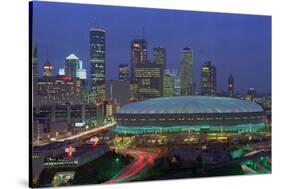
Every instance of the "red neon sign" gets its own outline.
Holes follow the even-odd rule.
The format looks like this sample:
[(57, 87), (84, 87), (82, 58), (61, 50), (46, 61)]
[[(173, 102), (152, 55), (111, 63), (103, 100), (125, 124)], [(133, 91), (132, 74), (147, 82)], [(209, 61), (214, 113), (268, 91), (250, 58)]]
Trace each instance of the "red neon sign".
[(63, 77), (62, 79), (65, 81), (71, 81), (73, 79), (70, 77)]
[(65, 148), (65, 152), (67, 153), (67, 157), (70, 158), (72, 157), (74, 151), (75, 152), (76, 152), (76, 148), (73, 147), (69, 144), (67, 148)]

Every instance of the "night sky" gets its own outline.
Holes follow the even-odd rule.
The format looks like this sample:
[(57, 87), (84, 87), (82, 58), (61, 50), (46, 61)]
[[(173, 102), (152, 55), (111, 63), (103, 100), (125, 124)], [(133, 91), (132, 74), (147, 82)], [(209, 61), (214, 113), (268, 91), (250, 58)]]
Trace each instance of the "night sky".
[(130, 64), (130, 41), (135, 38), (142, 38), (142, 28), (144, 28), (144, 37), (148, 43), (149, 59), (152, 59), (152, 48), (159, 46), (166, 48), (167, 64), (167, 68), (174, 69), (178, 69), (180, 61), (180, 50), (185, 47), (191, 47), (194, 51), (194, 79), (196, 83), (196, 91), (200, 91), (200, 67), (205, 61), (210, 60), (217, 68), (217, 91), (226, 91), (227, 78), (231, 72), (235, 79), (235, 92), (245, 93), (251, 87), (255, 87), (258, 93), (271, 92), (271, 17), (265, 16), (230, 14), (153, 9), (133, 8), (108, 6), (39, 2), (35, 2), (33, 11), (33, 41), (37, 42), (38, 50), (39, 73), (42, 74), (42, 66), (45, 62), (47, 57), (47, 48), (50, 63), (54, 65), (54, 74), (57, 74), (58, 68), (63, 68), (64, 60), (70, 53), (73, 53), (83, 60), (83, 64), (89, 74), (89, 60), (90, 56), (89, 47), (89, 29), (97, 27), (106, 30), (106, 79), (117, 79), (119, 64)]

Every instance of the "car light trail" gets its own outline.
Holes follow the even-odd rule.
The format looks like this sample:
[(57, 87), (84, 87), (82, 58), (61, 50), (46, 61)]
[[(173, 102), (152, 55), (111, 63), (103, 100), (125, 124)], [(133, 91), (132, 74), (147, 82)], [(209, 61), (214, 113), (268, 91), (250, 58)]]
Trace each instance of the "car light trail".
[(155, 155), (153, 155), (147, 152), (141, 151), (132, 151), (130, 152), (126, 152), (126, 154), (130, 155), (135, 158), (135, 161), (130, 165), (123, 170), (119, 175), (112, 179), (106, 182), (107, 184), (114, 183), (122, 182), (131, 178), (134, 176), (135, 176), (147, 166), (153, 163), (156, 157), (160, 155), (160, 153), (158, 153)]
[(63, 141), (76, 139), (85, 135), (91, 134), (96, 132), (101, 131), (105, 129), (107, 129), (116, 125), (116, 122), (114, 122), (109, 124), (108, 124), (101, 127), (92, 129), (78, 134), (73, 136), (57, 140), (58, 141), (63, 142)]

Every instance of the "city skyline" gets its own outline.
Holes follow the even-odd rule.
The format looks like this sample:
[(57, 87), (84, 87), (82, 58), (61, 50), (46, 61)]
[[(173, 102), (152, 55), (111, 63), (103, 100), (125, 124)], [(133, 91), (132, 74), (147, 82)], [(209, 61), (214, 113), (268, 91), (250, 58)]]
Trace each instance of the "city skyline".
[[(271, 24), (270, 17), (264, 17), (252, 15), (239, 15), (216, 13), (150, 9), (120, 7), (75, 5), (71, 4), (66, 9), (58, 3), (55, 7), (51, 6), (47, 3), (38, 2), (34, 8), (34, 12), (39, 16), (34, 20), (36, 28), (34, 28), (33, 37), (38, 44), (38, 72), (42, 76), (42, 66), (46, 61), (47, 58), (46, 49), (49, 49), (48, 57), (49, 61), (54, 67), (54, 76), (63, 64), (64, 59), (68, 54), (73, 53), (77, 55), (84, 63), (88, 77), (90, 72), (89, 39), (89, 33), (90, 29), (98, 27), (103, 29), (107, 32), (106, 51), (106, 80), (114, 79), (118, 79), (118, 64), (130, 64), (130, 44), (132, 40), (144, 36), (148, 44), (148, 59), (153, 61), (153, 48), (162, 47), (166, 49), (167, 62), (166, 64), (168, 69), (175, 69), (179, 70), (180, 60), (180, 50), (187, 46), (191, 48), (194, 52), (193, 79), (196, 84), (196, 91), (200, 91), (200, 68), (203, 63), (210, 60), (217, 68), (217, 91), (227, 91), (227, 78), (232, 73), (235, 79), (236, 87), (236, 92), (245, 92), (252, 87), (256, 89), (258, 93), (271, 92)], [(170, 26), (165, 26), (166, 24), (157, 24), (153, 27), (153, 23), (160, 19), (166, 19)], [(67, 13), (62, 17), (54, 22), (52, 18), (56, 15), (62, 13)], [(116, 14), (121, 17), (112, 21), (113, 24), (108, 25), (108, 20), (113, 18)], [(70, 26), (73, 21), (75, 23), (79, 21), (79, 27)], [(122, 15), (129, 15), (134, 16), (129, 20)], [(179, 20), (176, 24), (171, 21), (176, 18)], [(137, 24), (132, 22), (133, 18), (136, 18)], [(146, 16), (150, 18), (150, 21), (145, 21)], [(142, 19), (136, 15), (144, 15)], [(46, 15), (46, 11), (51, 11), (50, 14)], [(177, 28), (176, 33), (171, 27)], [(106, 8), (107, 14), (102, 13)], [(59, 24), (59, 31), (55, 29)], [(249, 70), (254, 67), (255, 72)], [(70, 10), (73, 14), (67, 14)], [(134, 9), (135, 14), (131, 15)], [(203, 29), (208, 29), (207, 33)], [(176, 39), (177, 34), (180, 38)], [(144, 35), (142, 30), (144, 27)], [(123, 10), (124, 13), (119, 12)], [(185, 20), (192, 20), (191, 22)]]
[(30, 66), (32, 78), (32, 97), (30, 136), (30, 187), (50, 187), (91, 184), (104, 184), (155, 180), (217, 176), (259, 174), (270, 174), (272, 169), (271, 130), (272, 118), (271, 101), (271, 71), (267, 72), (271, 67), (270, 45), (272, 39), (268, 35), (271, 18), (256, 16), (148, 9), (57, 3), (31, 2), (30, 7), (30, 18), (32, 29), (29, 43), (30, 51)]

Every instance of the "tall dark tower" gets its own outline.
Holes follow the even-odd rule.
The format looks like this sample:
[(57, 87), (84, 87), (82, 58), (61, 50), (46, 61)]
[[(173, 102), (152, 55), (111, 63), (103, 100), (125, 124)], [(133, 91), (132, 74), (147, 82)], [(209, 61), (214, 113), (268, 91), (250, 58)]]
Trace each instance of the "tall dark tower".
[(159, 47), (155, 48), (153, 48), (153, 63), (162, 65), (163, 70), (166, 69), (166, 52), (165, 48)]
[(194, 95), (193, 82), (193, 50), (187, 47), (183, 49), (182, 48), (181, 55), (180, 64), (180, 68), (179, 72), (180, 76), (181, 96)]
[(212, 65), (211, 62), (212, 61), (208, 61), (204, 63), (201, 68), (201, 95), (214, 96), (216, 95), (216, 66)]
[(124, 81), (129, 81), (129, 69), (128, 64), (120, 64), (118, 68), (118, 72), (119, 80)]
[(98, 102), (105, 100), (105, 30), (95, 28), (90, 30), (90, 64), (91, 94), (91, 101), (95, 103)]
[(70, 55), (66, 57), (65, 62), (65, 68), (64, 66), (65, 72), (65, 76), (73, 78), (76, 78), (77, 76), (77, 70), (79, 66), (80, 61), (78, 57), (74, 54), (70, 54)]
[(232, 74), (230, 74), (229, 78), (228, 76), (228, 81), (227, 85), (228, 89), (228, 96), (230, 97), (234, 97), (234, 78)]
[(32, 74), (32, 87), (33, 103), (36, 104), (37, 104), (38, 101), (37, 100), (38, 94), (37, 96), (38, 90), (38, 62), (37, 57), (38, 59), (37, 44), (35, 43), (32, 44), (31, 54), (31, 58)]
[(147, 52), (147, 41), (144, 39), (136, 39), (132, 41), (131, 42), (131, 76), (131, 80), (134, 81), (135, 79), (135, 71), (136, 65), (141, 64), (147, 64), (148, 61), (147, 60), (148, 57)]
[(38, 77), (38, 65), (37, 56), (38, 58), (37, 49), (37, 45), (35, 42), (32, 46), (32, 73), (33, 79), (35, 82)]

